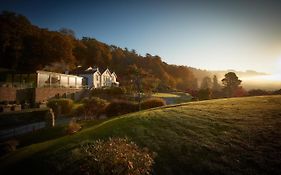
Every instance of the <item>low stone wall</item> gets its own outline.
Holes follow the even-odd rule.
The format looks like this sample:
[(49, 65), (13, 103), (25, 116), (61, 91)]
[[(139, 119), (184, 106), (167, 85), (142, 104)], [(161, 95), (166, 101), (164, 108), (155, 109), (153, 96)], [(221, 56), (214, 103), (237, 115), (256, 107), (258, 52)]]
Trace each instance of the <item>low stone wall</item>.
[(23, 102), (21, 101), (34, 102), (39, 102), (46, 101), (51, 98), (58, 96), (63, 97), (61, 96), (67, 95), (64, 97), (76, 99), (81, 93), (82, 93), (83, 89), (68, 88), (59, 88), (49, 87), (43, 88), (45, 87), (39, 88), (33, 88), (19, 89), (12, 87), (0, 87), (0, 101), (6, 101), (10, 102), (14, 101)]
[(40, 102), (45, 101), (51, 98), (53, 98), (57, 96), (61, 96), (60, 97), (66, 94), (67, 96), (68, 98), (69, 96), (69, 94), (73, 94), (73, 98), (75, 98), (75, 96), (74, 94), (79, 92), (83, 90), (82, 89), (68, 88), (51, 88), (45, 87), (47, 88), (35, 88), (35, 102)]
[(16, 99), (17, 89), (13, 87), (0, 87), (0, 101), (16, 101)]

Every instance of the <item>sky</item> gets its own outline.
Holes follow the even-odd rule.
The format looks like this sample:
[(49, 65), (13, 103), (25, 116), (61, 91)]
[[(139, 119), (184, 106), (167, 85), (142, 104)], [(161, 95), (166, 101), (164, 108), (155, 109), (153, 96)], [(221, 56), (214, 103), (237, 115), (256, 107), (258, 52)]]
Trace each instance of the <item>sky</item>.
[(273, 74), (281, 77), (281, 1), (265, 0), (243, 0), (230, 1), (226, 0), (222, 1), (203, 1), (199, 0), (195, 1), (165, 0), (145, 0), (141, 1), (137, 0), (94, 1), (79, 0), (75, 1), (67, 0), (0, 0), (0, 11), (5, 10), (16, 12), (26, 16), (34, 25), (51, 30), (58, 30), (63, 27), (74, 30), (77, 38), (87, 37), (91, 37), (108, 44), (113, 44), (123, 48), (134, 49), (141, 55), (148, 53), (162, 57), (162, 60), (170, 64), (185, 65), (203, 69), (214, 70), (221, 70), (232, 69), (245, 71), (246, 70), (254, 70)]

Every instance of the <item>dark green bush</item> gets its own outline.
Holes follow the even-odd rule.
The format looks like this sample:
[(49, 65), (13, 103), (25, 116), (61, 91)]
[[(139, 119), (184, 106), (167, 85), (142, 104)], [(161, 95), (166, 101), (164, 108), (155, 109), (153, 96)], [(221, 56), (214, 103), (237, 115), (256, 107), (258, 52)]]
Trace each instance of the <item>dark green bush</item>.
[(133, 112), (138, 111), (138, 105), (136, 103), (128, 101), (122, 100), (116, 100), (112, 102), (105, 108), (105, 113), (108, 117), (122, 115), (124, 114)]
[(75, 121), (71, 120), (68, 125), (67, 130), (67, 134), (73, 134), (77, 132), (81, 129), (81, 125)]
[(53, 109), (53, 110), (56, 115), (61, 115), (59, 114), (65, 115), (70, 114), (72, 112), (73, 104), (73, 100), (65, 98), (62, 98), (58, 99), (53, 99), (49, 101), (48, 100), (47, 106)]
[(112, 87), (108, 88), (103, 88), (105, 89), (99, 88), (94, 89), (91, 91), (91, 95), (105, 95), (103, 94), (110, 95), (121, 95), (125, 94), (125, 89), (120, 87)]
[(211, 99), (212, 95), (212, 93), (211, 89), (207, 88), (208, 89), (200, 89), (197, 94), (199, 100), (207, 100)]
[(103, 113), (108, 103), (106, 100), (101, 99), (97, 97), (92, 97), (94, 98), (87, 99), (83, 99), (82, 101), (82, 105), (80, 105), (75, 111), (75, 113), (76, 115), (97, 116)]
[(136, 144), (132, 142), (127, 139), (117, 138), (111, 138), (106, 141), (98, 140), (94, 142), (85, 144), (81, 146), (81, 152), (83, 156), (82, 159), (80, 169), (83, 174), (88, 174), (111, 175), (140, 175), (151, 174), (152, 168), (154, 162), (153, 158), (154, 156), (149, 150), (145, 148), (143, 149), (139, 148)]
[(146, 100), (142, 102), (141, 103), (141, 109), (146, 109), (158, 107), (166, 105), (166, 103), (163, 99), (159, 98), (151, 98)]

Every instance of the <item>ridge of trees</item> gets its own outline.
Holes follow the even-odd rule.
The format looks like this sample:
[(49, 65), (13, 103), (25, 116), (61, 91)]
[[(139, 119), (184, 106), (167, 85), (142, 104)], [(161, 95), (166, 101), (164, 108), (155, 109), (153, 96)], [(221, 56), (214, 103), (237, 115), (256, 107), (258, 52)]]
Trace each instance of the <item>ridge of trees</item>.
[[(198, 90), (198, 85), (205, 81), (205, 86), (210, 86), (210, 80), (204, 78), (216, 76), (220, 80), (226, 72), (222, 71), (209, 71), (185, 66), (171, 65), (164, 62), (160, 56), (154, 56), (148, 53), (144, 56), (139, 55), (134, 49), (130, 50), (113, 45), (109, 45), (101, 42), (93, 38), (85, 37), (81, 39), (75, 38), (75, 32), (70, 29), (62, 28), (58, 31), (52, 31), (33, 25), (27, 18), (22, 15), (11, 12), (3, 11), (0, 15), (0, 67), (11, 69), (21, 72), (33, 72), (40, 69), (59, 72), (75, 69), (75, 67), (79, 65), (87, 67), (90, 66), (97, 66), (103, 69), (109, 68), (117, 73), (118, 79), (122, 85), (130, 88), (133, 80), (131, 73), (132, 69), (136, 68), (145, 75), (142, 79), (143, 88), (146, 90), (153, 90), (164, 91), (173, 89), (182, 90)], [(251, 74), (256, 75), (261, 73), (252, 71), (248, 71), (244, 74)], [(244, 72), (235, 72), (240, 76)]]
[(197, 80), (190, 68), (184, 66), (170, 65), (162, 61), (161, 57), (148, 54), (141, 56), (134, 50), (129, 51), (127, 48), (123, 49), (114, 45), (108, 45), (93, 38), (85, 37), (81, 39), (76, 39), (75, 34), (72, 30), (64, 28), (58, 31), (52, 31), (34, 26), (25, 16), (10, 12), (3, 11), (0, 15), (0, 67), (11, 69), (21, 72), (33, 72), (39, 69), (61, 72), (74, 69), (77, 65), (86, 66), (97, 66), (103, 69), (108, 68), (115, 71), (121, 84), (125, 86), (131, 84), (130, 72), (132, 67), (136, 67), (147, 75), (141, 80), (149, 84), (149, 88), (161, 90), (176, 89), (182, 90), (191, 89), (197, 89)]

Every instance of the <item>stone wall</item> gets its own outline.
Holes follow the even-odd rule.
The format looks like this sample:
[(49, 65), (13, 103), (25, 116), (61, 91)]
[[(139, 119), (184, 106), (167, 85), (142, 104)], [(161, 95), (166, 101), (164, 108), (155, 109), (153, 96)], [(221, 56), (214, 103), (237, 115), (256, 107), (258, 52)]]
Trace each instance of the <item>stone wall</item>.
[(29, 102), (39, 102), (46, 101), (51, 98), (53, 98), (57, 96), (62, 97), (72, 98), (75, 99), (79, 98), (79, 97), (83, 91), (83, 89), (69, 88), (53, 88), (55, 87), (48, 88), (50, 87), (42, 88), (33, 88), (19, 89), (11, 87), (0, 87), (0, 101), (16, 101), (20, 102), (24, 101)]
[(16, 101), (16, 99), (17, 89), (12, 87), (0, 87), (0, 101)]
[(82, 91), (82, 89), (68, 88), (49, 88), (45, 87), (47, 88), (35, 88), (35, 102), (40, 102), (45, 101), (51, 98), (53, 98), (57, 96), (61, 96), (59, 97), (66, 95), (66, 97), (70, 97), (75, 98), (75, 94), (76, 94)]

